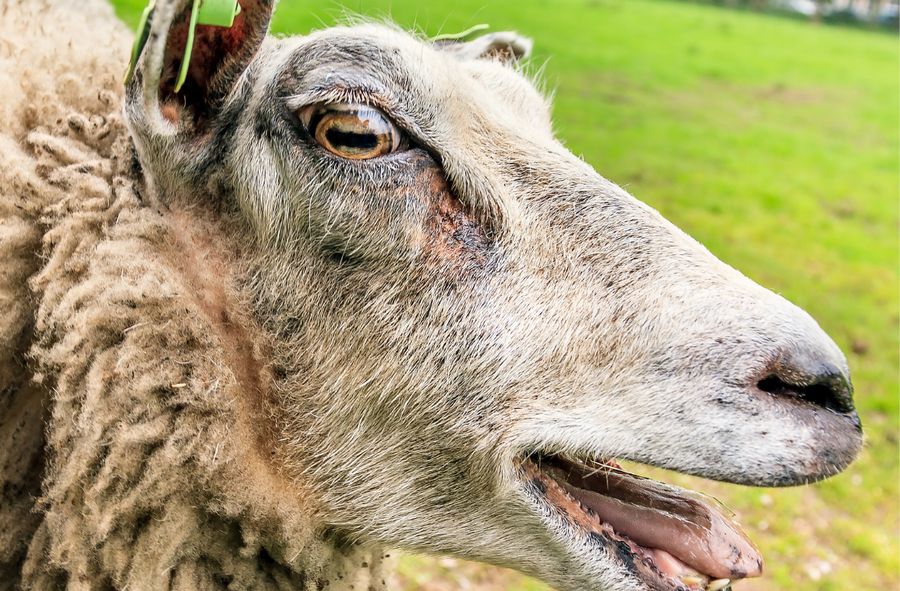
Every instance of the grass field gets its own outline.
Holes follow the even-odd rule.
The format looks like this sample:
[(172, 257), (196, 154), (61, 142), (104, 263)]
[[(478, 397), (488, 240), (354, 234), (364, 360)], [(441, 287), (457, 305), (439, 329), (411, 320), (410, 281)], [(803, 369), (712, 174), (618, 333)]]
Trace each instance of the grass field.
[[(413, 0), (338, 3), (332, 0), (282, 0), (273, 26), (277, 33), (301, 33), (339, 20), (346, 12), (389, 17), (429, 35), (462, 30), (478, 22), (490, 23), (492, 29), (515, 29), (536, 39), (535, 65), (546, 63), (544, 81), (555, 94), (554, 120), (560, 137), (576, 153), (707, 245), (716, 255), (809, 311), (848, 353), (868, 443), (859, 461), (843, 475), (810, 488), (760, 490), (700, 481), (666, 473), (662, 477), (712, 493), (736, 510), (767, 558), (766, 577), (739, 585), (745, 591), (778, 589), (835, 591), (896, 589), (900, 586), (898, 474), (898, 246), (898, 148), (898, 42), (895, 36), (662, 0), (460, 0), (424, 3)], [(404, 589), (544, 589), (543, 585), (506, 571), (451, 560), (403, 556), (397, 577)], [(143, 0), (116, 0), (124, 19), (133, 24)]]

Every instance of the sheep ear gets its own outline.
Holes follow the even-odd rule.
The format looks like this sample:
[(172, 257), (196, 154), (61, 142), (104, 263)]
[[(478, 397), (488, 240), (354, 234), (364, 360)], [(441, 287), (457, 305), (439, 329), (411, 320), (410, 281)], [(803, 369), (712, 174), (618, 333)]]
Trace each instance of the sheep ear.
[[(204, 20), (194, 12), (202, 12), (202, 2), (194, 0), (157, 0), (150, 16), (148, 33), (143, 48), (138, 47), (136, 68), (128, 83), (129, 102), (140, 109), (147, 123), (157, 118), (159, 125), (174, 124), (183, 130), (185, 126), (201, 128), (212, 119), (257, 52), (267, 34), (275, 0), (216, 0), (215, 4), (225, 4), (228, 16), (235, 15), (230, 26), (203, 24)], [(185, 49), (192, 38), (190, 52)], [(212, 5), (214, 0), (202, 0)]]
[(533, 44), (532, 40), (517, 33), (508, 31), (485, 34), (470, 41), (459, 43), (441, 43), (440, 46), (444, 49), (455, 54), (464, 59), (487, 59), (510, 63), (528, 57), (531, 53)]

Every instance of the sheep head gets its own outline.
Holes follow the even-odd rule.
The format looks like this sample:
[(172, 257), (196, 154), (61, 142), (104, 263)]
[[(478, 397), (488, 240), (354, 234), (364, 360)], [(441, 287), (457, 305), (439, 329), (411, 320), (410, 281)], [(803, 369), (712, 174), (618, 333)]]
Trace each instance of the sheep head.
[(638, 590), (704, 587), (709, 581), (758, 575), (762, 564), (753, 546), (716, 508), (682, 491), (635, 479), (618, 468), (617, 457), (725, 481), (771, 486), (803, 483), (830, 476), (850, 464), (862, 442), (844, 356), (808, 314), (747, 279), (565, 149), (552, 131), (549, 104), (516, 64), (530, 50), (530, 41), (506, 32), (465, 42), (427, 42), (390, 27), (365, 24), (280, 39), (265, 37), (274, 2), (245, 0), (233, 28), (200, 27), (185, 89), (174, 91), (190, 11), (184, 2), (158, 1), (148, 42), (128, 89), (126, 114), (145, 176), (161, 204), (176, 199), (236, 212), (253, 247), (240, 274), (256, 320), (274, 342), (275, 383), (269, 416), (283, 471), (318, 492), (329, 524), (357, 539), (493, 562), (531, 573), (562, 589)]

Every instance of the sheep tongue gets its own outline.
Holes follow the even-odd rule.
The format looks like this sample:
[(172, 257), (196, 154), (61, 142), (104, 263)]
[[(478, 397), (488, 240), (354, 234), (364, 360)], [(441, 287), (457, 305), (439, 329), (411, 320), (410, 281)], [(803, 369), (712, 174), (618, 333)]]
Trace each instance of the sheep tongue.
[(594, 510), (600, 519), (641, 546), (665, 551), (690, 567), (705, 575), (716, 579), (727, 578), (734, 579), (757, 576), (762, 573), (762, 559), (760, 553), (739, 527), (717, 507), (695, 494), (651, 480), (618, 471), (611, 471), (583, 477), (569, 475), (563, 480), (568, 491), (585, 505)]

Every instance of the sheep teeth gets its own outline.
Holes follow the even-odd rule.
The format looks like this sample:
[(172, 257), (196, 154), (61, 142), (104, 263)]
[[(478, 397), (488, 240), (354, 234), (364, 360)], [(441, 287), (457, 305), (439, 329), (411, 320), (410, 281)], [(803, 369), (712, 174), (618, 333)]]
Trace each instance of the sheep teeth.
[(718, 579), (710, 582), (706, 587), (706, 591), (731, 591), (731, 579)]
[(683, 584), (690, 589), (701, 589), (701, 587), (706, 578), (701, 576), (691, 575), (683, 575), (679, 578)]

